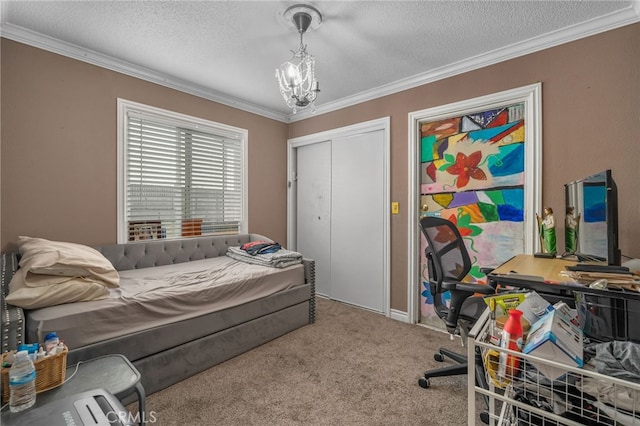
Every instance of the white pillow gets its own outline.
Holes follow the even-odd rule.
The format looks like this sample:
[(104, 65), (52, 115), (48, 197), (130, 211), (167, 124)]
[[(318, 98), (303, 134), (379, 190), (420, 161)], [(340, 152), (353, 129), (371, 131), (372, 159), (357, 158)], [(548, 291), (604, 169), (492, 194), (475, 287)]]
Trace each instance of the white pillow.
[(21, 236), (18, 240), (18, 247), (21, 254), (20, 267), (9, 284), (9, 294), (6, 298), (7, 303), (27, 309), (33, 309), (67, 303), (102, 299), (108, 296), (108, 288), (119, 287), (119, 274), (107, 259), (98, 251), (90, 247), (73, 243), (60, 242)]
[[(18, 248), (21, 254), (21, 258), (19, 264), (22, 269), (26, 269), (28, 273), (25, 278), (25, 282), (31, 286), (49, 285), (49, 281), (40, 279), (32, 274), (51, 275), (65, 277), (83, 277), (90, 281), (99, 282), (108, 287), (115, 288), (119, 286), (119, 275), (111, 263), (98, 251), (90, 247), (75, 243), (51, 241), (45, 239), (20, 236), (18, 240)], [(62, 278), (57, 282), (67, 282), (67, 278)], [(51, 279), (51, 283), (55, 283), (56, 279)]]
[[(8, 304), (21, 307), (25, 309), (35, 309), (68, 303), (96, 300), (104, 299), (108, 297), (109, 292), (107, 288), (101, 284), (95, 282), (87, 281), (83, 278), (77, 277), (64, 277), (44, 275), (40, 275), (39, 286), (30, 286), (26, 284), (24, 279), (25, 271), (20, 268), (15, 274), (12, 279), (9, 286), (9, 293), (5, 299)], [(45, 284), (47, 280), (51, 280), (49, 284)], [(61, 278), (67, 280), (61, 282)]]

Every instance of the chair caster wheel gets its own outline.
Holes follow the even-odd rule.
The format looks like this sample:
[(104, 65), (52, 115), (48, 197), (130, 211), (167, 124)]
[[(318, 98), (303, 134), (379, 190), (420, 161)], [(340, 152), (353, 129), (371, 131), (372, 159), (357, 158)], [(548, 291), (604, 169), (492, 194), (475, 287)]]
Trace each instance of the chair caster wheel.
[(419, 386), (425, 389), (429, 388), (430, 387), (430, 383), (429, 379), (425, 378), (420, 378), (418, 381)]
[(490, 420), (490, 414), (486, 411), (482, 411), (480, 414), (480, 419), (484, 424), (488, 425)]
[(434, 356), (434, 360), (438, 362), (443, 362), (445, 358), (444, 357), (441, 353), (435, 353)]

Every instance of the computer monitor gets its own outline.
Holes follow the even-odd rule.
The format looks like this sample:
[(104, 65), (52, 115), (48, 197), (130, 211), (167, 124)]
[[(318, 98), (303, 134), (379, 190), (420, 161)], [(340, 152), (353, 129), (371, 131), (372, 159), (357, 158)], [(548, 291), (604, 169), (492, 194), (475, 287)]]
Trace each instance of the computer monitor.
[(617, 188), (610, 169), (578, 180), (565, 184), (565, 245), (567, 253), (574, 254), (582, 261), (601, 261), (611, 265), (621, 265), (621, 253), (618, 247), (618, 205)]

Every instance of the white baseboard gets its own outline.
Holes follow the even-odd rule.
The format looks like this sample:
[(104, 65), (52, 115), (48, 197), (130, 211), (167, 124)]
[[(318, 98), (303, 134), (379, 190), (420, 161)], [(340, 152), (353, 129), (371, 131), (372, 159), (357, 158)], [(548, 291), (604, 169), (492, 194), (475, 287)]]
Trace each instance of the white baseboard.
[(408, 314), (407, 312), (399, 311), (391, 308), (389, 317), (392, 319), (397, 320), (403, 322), (410, 323)]

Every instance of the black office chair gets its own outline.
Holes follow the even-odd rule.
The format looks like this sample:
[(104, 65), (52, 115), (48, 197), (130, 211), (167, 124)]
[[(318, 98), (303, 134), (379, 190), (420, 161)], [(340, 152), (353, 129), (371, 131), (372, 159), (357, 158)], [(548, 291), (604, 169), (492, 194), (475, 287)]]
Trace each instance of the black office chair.
[[(488, 295), (495, 293), (495, 288), (488, 285), (465, 283), (461, 281), (469, 272), (472, 265), (462, 237), (456, 226), (448, 220), (438, 217), (425, 217), (420, 220), (420, 227), (427, 240), (428, 245), (425, 250), (428, 263), (430, 288), (434, 299), (434, 307), (437, 314), (445, 323), (448, 331), (453, 334), (461, 334), (465, 346), (467, 333), (487, 306), (482, 297), (471, 297), (477, 293)], [(438, 377), (467, 374), (468, 361), (466, 356), (456, 353), (441, 347), (434, 356), (435, 360), (441, 362), (447, 357), (455, 361), (456, 365), (424, 372), (424, 377), (419, 379), (419, 385), (424, 388), (429, 388), (431, 378)], [(481, 354), (478, 350), (475, 359), (475, 367), (476, 385), (488, 389), (483, 367)], [(451, 296), (449, 308), (442, 300), (442, 294), (449, 291)]]

